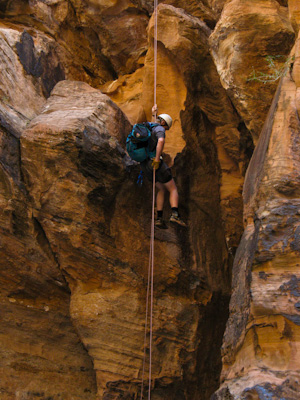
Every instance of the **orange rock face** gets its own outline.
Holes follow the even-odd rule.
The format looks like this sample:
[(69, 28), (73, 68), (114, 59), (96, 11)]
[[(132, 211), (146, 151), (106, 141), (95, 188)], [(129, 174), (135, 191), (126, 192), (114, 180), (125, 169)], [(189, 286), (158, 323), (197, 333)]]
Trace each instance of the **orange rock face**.
[[(125, 175), (124, 164), (128, 158), (121, 146), (130, 127), (129, 123), (117, 107), (105, 95), (83, 83), (64, 81), (57, 84), (41, 114), (33, 120), (21, 139), (21, 148), (24, 179), (33, 199), (33, 213), (43, 228), (52, 249), (57, 255), (59, 264), (70, 286), (71, 291), (70, 314), (77, 331), (94, 364), (99, 398), (105, 398), (119, 392), (131, 396), (139, 391), (142, 369), (143, 347), (143, 329), (145, 313), (145, 296), (150, 222), (146, 212), (150, 210), (149, 200), (145, 203), (146, 191), (140, 199), (135, 193), (134, 182)], [(162, 385), (170, 396), (175, 396), (179, 386), (182, 393), (189, 390), (184, 384), (196, 380), (197, 359), (188, 355), (197, 353), (198, 337), (197, 332), (201, 319), (200, 304), (203, 308), (211, 299), (212, 294), (199, 289), (197, 281), (199, 264), (188, 261), (191, 256), (183, 244), (188, 241), (187, 231), (169, 229), (168, 233), (156, 233), (156, 258), (154, 316), (156, 322), (154, 329), (155, 342), (153, 372), (158, 385), (154, 392)], [(182, 370), (190, 376), (186, 382), (182, 379)], [(213, 285), (217, 288), (221, 283), (216, 275)], [(202, 296), (197, 302), (193, 296)], [(32, 151), (38, 147), (40, 151)]]
[(224, 338), (223, 351), (224, 366), (222, 375), (224, 382), (221, 388), (214, 398), (223, 399), (226, 393), (230, 393), (231, 398), (250, 396), (258, 396), (262, 393), (273, 398), (297, 398), (299, 391), (299, 374), (297, 356), (299, 345), (299, 254), (300, 250), (299, 229), (299, 185), (300, 181), (299, 168), (299, 137), (300, 127), (298, 115), (299, 107), (297, 100), (299, 88), (297, 81), (292, 78), (297, 72), (297, 65), (292, 67), (291, 74), (283, 78), (279, 86), (263, 130), (247, 171), (244, 189), (244, 215), (247, 225), (236, 256), (233, 272), (235, 277), (231, 302), (231, 314)]
[[(140, 398), (144, 350), (144, 331), (149, 255), (152, 185), (145, 178), (141, 188), (136, 183), (140, 168), (125, 153), (125, 141), (133, 123), (150, 120), (154, 96), (154, 26), (153, 3), (145, 0), (38, 0), (27, 2), (20, 0), (0, 0), (0, 289), (1, 315), (0, 340), (0, 400), (59, 400), (111, 400)], [(164, 156), (170, 166), (179, 191), (181, 216), (187, 223), (187, 229), (169, 225), (167, 230), (155, 230), (155, 252), (152, 372), (152, 399), (196, 400), (295, 399), (299, 398), (299, 235), (299, 159), (300, 74), (299, 3), (292, 0), (207, 0), (197, 1), (169, 0), (158, 5), (157, 100), (159, 113), (169, 113), (173, 119), (172, 129), (167, 132)], [(146, 364), (144, 398), (148, 397), (148, 364)], [(167, 199), (163, 212), (166, 220), (171, 213)]]
[(249, 80), (254, 70), (267, 75), (272, 75), (272, 70), (268, 70), (268, 65), (265, 57), (288, 55), (295, 38), (295, 34), (288, 16), (288, 9), (280, 6), (276, 0), (260, 1), (245, 1), (233, 0), (226, 3), (219, 21), (210, 39), (214, 58), (221, 80), (231, 99), (252, 135), (255, 142), (258, 138), (276, 86), (278, 82), (271, 80), (267, 86), (258, 80)]

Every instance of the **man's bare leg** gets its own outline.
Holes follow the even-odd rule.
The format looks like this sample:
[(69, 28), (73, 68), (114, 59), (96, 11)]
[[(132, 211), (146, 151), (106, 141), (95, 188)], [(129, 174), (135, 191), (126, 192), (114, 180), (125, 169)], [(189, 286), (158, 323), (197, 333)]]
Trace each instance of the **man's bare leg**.
[(155, 224), (157, 228), (165, 229), (168, 227), (167, 226), (163, 220), (163, 210), (165, 195), (166, 189), (162, 183), (158, 182), (156, 182), (156, 186), (158, 190), (156, 197), (157, 216)]
[(186, 223), (181, 219), (178, 211), (178, 207), (179, 199), (178, 192), (174, 179), (173, 179), (163, 185), (168, 190), (170, 194), (169, 201), (171, 206), (172, 212), (170, 219), (170, 222), (175, 223), (177, 224), (185, 227)]
[(164, 187), (168, 190), (170, 194), (169, 196), (169, 200), (171, 208), (175, 207), (178, 208), (178, 204), (179, 200), (178, 192), (174, 179), (172, 179), (168, 182), (163, 184)]
[(156, 206), (158, 211), (162, 211), (163, 210), (165, 194), (166, 189), (164, 185), (165, 184), (159, 183), (161, 182), (156, 182), (156, 186), (158, 190), (156, 197)]

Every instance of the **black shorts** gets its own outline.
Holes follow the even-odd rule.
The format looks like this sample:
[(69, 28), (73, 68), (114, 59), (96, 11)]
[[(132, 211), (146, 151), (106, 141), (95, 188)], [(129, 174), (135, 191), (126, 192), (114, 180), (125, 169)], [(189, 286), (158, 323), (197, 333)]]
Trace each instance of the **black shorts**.
[[(170, 169), (165, 162), (161, 161), (159, 168), (156, 171), (155, 177), (156, 181), (160, 182), (161, 183), (166, 183), (170, 181), (173, 177)], [(142, 171), (149, 180), (152, 181), (153, 177), (153, 169), (151, 165), (152, 164), (152, 160), (148, 159), (140, 163)]]

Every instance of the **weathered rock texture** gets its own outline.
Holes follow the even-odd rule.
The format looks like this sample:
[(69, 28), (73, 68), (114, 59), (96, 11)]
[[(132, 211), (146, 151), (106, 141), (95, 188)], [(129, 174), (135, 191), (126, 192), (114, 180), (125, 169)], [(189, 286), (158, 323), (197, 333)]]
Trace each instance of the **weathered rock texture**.
[(210, 38), (214, 59), (223, 85), (227, 90), (232, 101), (256, 142), (259, 135), (276, 86), (277, 80), (267, 87), (258, 81), (249, 81), (248, 79), (254, 69), (265, 72), (267, 65), (265, 57), (269, 56), (288, 55), (295, 39), (295, 34), (288, 16), (288, 9), (282, 6), (275, 0), (263, 0), (247, 1), (233, 0), (226, 3), (221, 17)]
[[(139, 168), (125, 153), (125, 139), (133, 123), (149, 119), (153, 103), (154, 33), (153, 2), (146, 0), (121, 1), (69, 0), (0, 0), (0, 235), (1, 367), (0, 400), (28, 400), (135, 399), (140, 397), (142, 370), (146, 289), (147, 285), (151, 205), (151, 184), (136, 185)], [(171, 166), (179, 190), (181, 215), (188, 223), (187, 229), (173, 227), (155, 232), (154, 320), (152, 381), (152, 398), (156, 400), (267, 399), (299, 399), (299, 251), (299, 195), (300, 75), (299, 2), (292, 0), (209, 0), (197, 1), (169, 0), (158, 5), (157, 99), (159, 111), (171, 113), (175, 124), (167, 134), (165, 158)], [(166, 201), (165, 216), (171, 211)]]
[(224, 363), (222, 377), (224, 384), (213, 398), (218, 399), (228, 398), (233, 399), (266, 398), (278, 399), (287, 398), (296, 399), (299, 395), (299, 368), (298, 363), (299, 341), (299, 282), (300, 238), (299, 234), (300, 220), (300, 204), (299, 200), (300, 188), (300, 162), (299, 139), (300, 128), (299, 113), (299, 92), (298, 65), (299, 41), (296, 43), (296, 61), (289, 74), (281, 81), (247, 172), (244, 188), (244, 216), (246, 223), (246, 228), (236, 255), (233, 271), (233, 293), (230, 305), (230, 316), (224, 338), (223, 349), (223, 357)]

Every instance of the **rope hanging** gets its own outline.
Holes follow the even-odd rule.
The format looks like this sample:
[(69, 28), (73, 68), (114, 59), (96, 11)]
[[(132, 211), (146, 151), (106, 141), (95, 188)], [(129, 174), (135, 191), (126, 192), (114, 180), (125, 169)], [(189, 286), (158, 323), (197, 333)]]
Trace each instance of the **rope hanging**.
[(154, 0), (154, 105), (157, 104), (156, 97), (157, 78), (157, 25), (158, 27), (157, 20), (157, 12), (158, 0)]
[(152, 347), (153, 325), (153, 290), (154, 282), (153, 284), (154, 276), (154, 216), (155, 194), (155, 170), (153, 167), (153, 187), (152, 206), (152, 210), (151, 233), (150, 245), (151, 253), (151, 272), (150, 276), (151, 280), (150, 289), (150, 324), (149, 329), (150, 333), (149, 342), (149, 381), (148, 396), (148, 400), (150, 400), (151, 396), (151, 384), (152, 362)]
[[(152, 215), (151, 224), (150, 247), (149, 257), (148, 274), (148, 278), (146, 300), (146, 312), (145, 321), (144, 342), (144, 346), (143, 365), (142, 372), (141, 395), (140, 399), (143, 399), (144, 380), (145, 368), (146, 352), (147, 330), (149, 307), (149, 293), (150, 295), (150, 310), (149, 333), (149, 367), (148, 400), (151, 400), (151, 389), (152, 367), (152, 347), (153, 325), (153, 312), (154, 272), (154, 241), (155, 199), (155, 170), (153, 167), (153, 176), (152, 199)], [(157, 12), (158, 0), (154, 0), (154, 105), (156, 105), (157, 70)], [(156, 116), (156, 110), (155, 112), (155, 118)]]
[(153, 167), (153, 176), (152, 199), (152, 213), (151, 224), (150, 247), (149, 257), (148, 274), (148, 278), (146, 300), (146, 313), (145, 320), (144, 343), (143, 368), (142, 369), (141, 395), (140, 399), (143, 399), (144, 380), (145, 368), (146, 353), (147, 331), (148, 320), (149, 306), (149, 293), (150, 295), (150, 311), (149, 334), (149, 369), (148, 400), (152, 399), (151, 398), (152, 358), (152, 347), (153, 325), (153, 310), (154, 276), (154, 238), (155, 202), (155, 170)]

